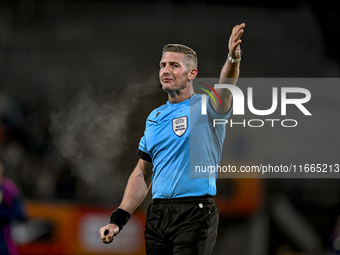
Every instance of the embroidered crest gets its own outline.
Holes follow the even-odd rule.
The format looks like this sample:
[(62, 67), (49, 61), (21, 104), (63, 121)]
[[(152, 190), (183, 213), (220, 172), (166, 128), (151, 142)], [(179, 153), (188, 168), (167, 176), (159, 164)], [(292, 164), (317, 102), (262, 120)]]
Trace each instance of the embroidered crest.
[(187, 116), (183, 116), (183, 117), (176, 118), (172, 120), (172, 127), (175, 134), (180, 137), (186, 132), (188, 124), (187, 123)]

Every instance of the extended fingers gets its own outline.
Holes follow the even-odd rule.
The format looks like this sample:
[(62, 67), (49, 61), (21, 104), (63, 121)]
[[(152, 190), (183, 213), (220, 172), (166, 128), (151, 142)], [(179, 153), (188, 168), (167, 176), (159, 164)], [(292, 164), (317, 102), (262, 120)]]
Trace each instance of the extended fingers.
[(244, 32), (245, 24), (246, 23), (241, 23), (243, 24), (237, 25), (235, 26), (232, 32), (232, 35), (234, 43), (238, 42), (240, 39), (240, 38)]
[(229, 51), (231, 52), (235, 51), (237, 47), (241, 44), (242, 41), (240, 39), (243, 33), (244, 33), (245, 23), (242, 23), (242, 24), (234, 26), (234, 27), (231, 34), (229, 42)]
[(235, 33), (236, 33), (241, 30), (245, 28), (245, 23), (242, 23), (239, 25), (234, 26), (234, 27), (232, 32)]

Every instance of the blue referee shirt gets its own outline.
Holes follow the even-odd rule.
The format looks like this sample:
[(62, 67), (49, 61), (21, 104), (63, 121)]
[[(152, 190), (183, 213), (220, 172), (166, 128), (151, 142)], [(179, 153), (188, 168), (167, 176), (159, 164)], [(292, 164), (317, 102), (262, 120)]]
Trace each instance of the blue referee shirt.
[(220, 163), (226, 130), (226, 125), (217, 125), (213, 127), (213, 119), (229, 119), (231, 108), (224, 114), (219, 114), (214, 111), (210, 104), (209, 95), (207, 98), (207, 115), (201, 115), (201, 101), (202, 95), (198, 95), (194, 94), (191, 98), (179, 103), (172, 104), (168, 102), (150, 113), (147, 119), (144, 135), (141, 139), (139, 145), (139, 155), (146, 160), (152, 161), (153, 165), (152, 184), (152, 195), (153, 199), (158, 198), (168, 198), (167, 199), (191, 196), (216, 195), (216, 181), (217, 175), (206, 172), (202, 173), (195, 172), (196, 166), (215, 166)]

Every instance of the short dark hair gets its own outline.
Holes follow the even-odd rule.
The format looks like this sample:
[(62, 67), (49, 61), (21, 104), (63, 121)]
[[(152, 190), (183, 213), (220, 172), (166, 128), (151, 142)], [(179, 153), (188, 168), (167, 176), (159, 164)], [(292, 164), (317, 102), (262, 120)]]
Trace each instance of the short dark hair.
[(196, 52), (189, 47), (181, 44), (166, 44), (168, 45), (164, 46), (162, 53), (163, 54), (166, 52), (170, 52), (181, 53), (185, 54), (185, 56), (190, 63), (191, 61), (191, 67), (196, 68), (197, 68), (198, 63), (197, 56)]

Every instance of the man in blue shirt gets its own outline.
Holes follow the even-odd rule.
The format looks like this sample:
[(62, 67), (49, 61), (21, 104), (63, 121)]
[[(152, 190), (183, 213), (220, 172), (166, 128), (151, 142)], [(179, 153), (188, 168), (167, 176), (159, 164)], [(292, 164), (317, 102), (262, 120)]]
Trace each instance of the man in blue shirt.
[[(216, 240), (218, 221), (218, 211), (213, 197), (216, 193), (216, 176), (212, 176), (207, 173), (203, 176), (192, 176), (194, 166), (215, 165), (220, 163), (225, 132), (225, 125), (212, 126), (210, 119), (228, 119), (232, 105), (232, 96), (229, 90), (216, 89), (221, 99), (221, 104), (214, 104), (211, 97), (207, 106), (207, 115), (201, 115), (202, 96), (194, 93), (191, 82), (197, 75), (197, 55), (193, 50), (186, 46), (178, 44), (169, 44), (164, 47), (160, 66), (159, 77), (163, 90), (169, 94), (167, 103), (151, 112), (147, 119), (144, 135), (141, 139), (138, 150), (140, 158), (136, 167), (130, 177), (121, 203), (118, 209), (112, 213), (109, 224), (101, 228), (99, 232), (103, 243), (110, 243), (128, 221), (132, 212), (136, 209), (143, 200), (152, 186), (152, 196), (153, 200), (148, 209), (145, 232), (146, 248), (147, 254), (211, 254)], [(239, 63), (241, 59), (240, 39), (244, 31), (245, 23), (233, 27), (229, 42), (229, 55), (220, 73), (220, 83), (236, 84), (239, 73)], [(149, 173), (150, 165), (152, 169), (152, 182), (149, 186), (145, 180)]]

